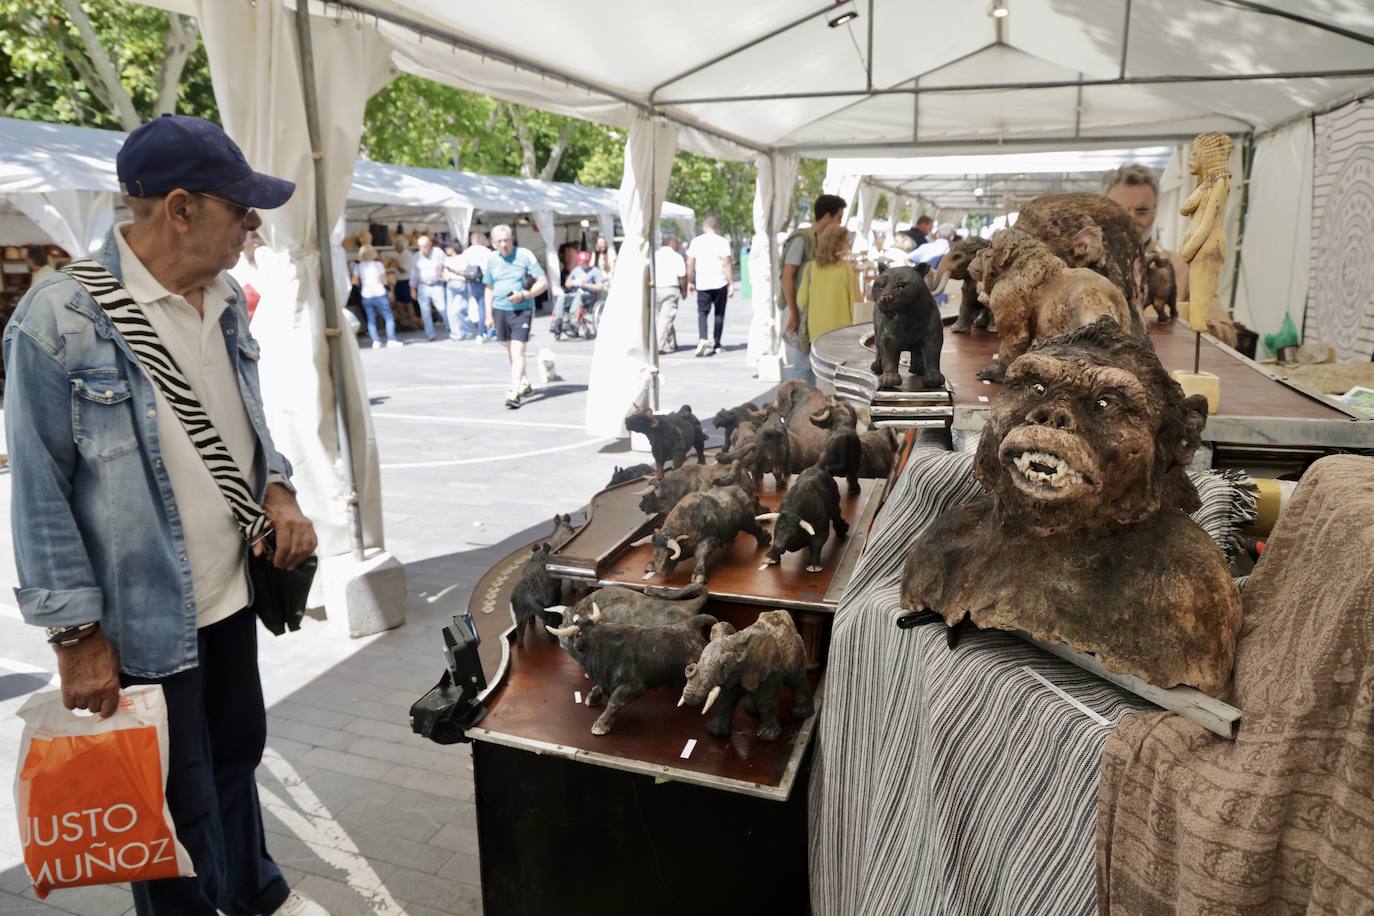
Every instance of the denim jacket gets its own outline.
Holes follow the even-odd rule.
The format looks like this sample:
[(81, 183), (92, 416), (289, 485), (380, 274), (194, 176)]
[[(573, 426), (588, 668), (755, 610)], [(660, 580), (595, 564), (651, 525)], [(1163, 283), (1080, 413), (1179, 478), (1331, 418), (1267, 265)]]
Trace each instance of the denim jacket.
[[(43, 279), (22, 298), (3, 335), (6, 371), (5, 425), (12, 475), (12, 528), (20, 586), (15, 592), (25, 621), (45, 628), (97, 621), (119, 652), (121, 670), (133, 676), (160, 677), (197, 665), (197, 625), (195, 595), (185, 541), (183, 522), (161, 456), (153, 385), (100, 306), (67, 274), (58, 272)], [(290, 466), (274, 448), (264, 417), (258, 373), (259, 344), (250, 335), (242, 291), (230, 280), (235, 295), (219, 322), (257, 443), (252, 482), (261, 501), (269, 474), (289, 476)], [(113, 231), (96, 257), (118, 278), (122, 275)]]

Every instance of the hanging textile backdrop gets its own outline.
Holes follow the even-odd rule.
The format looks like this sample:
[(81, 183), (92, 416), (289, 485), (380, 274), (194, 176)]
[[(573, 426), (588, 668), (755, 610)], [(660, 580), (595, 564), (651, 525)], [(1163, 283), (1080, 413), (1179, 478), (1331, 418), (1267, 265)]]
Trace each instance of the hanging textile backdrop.
[(9, 198), (17, 209), (46, 233), (61, 247), (74, 257), (82, 257), (101, 247), (114, 221), (115, 194), (75, 190), (53, 190), (43, 193), (15, 194)]
[[(262, 297), (251, 326), (263, 349), (260, 370), (268, 423), (277, 447), (293, 463), (301, 508), (315, 524), (324, 558), (349, 551), (351, 544), (335, 414), (335, 402), (320, 286), (321, 261), (315, 235), (314, 176), (305, 118), (293, 16), (279, 3), (240, 4), (198, 0), (196, 13), (205, 41), (218, 106), (224, 125), (255, 169), (296, 181), (296, 192), (283, 208), (261, 212), (266, 244), (256, 255)], [(328, 184), (328, 210), (332, 224), (342, 213), (357, 154), (365, 101), (392, 77), (388, 48), (376, 31), (353, 21), (313, 18), (312, 37)], [(343, 365), (334, 368), (344, 374), (357, 490), (366, 547), (383, 547), (380, 482), (377, 451), (355, 337), (345, 333)], [(349, 279), (336, 271), (336, 289), (346, 294)]]
[(1313, 137), (1309, 118), (1258, 140), (1253, 163), (1242, 260), (1234, 314), (1236, 319), (1262, 336), (1279, 330), (1286, 314), (1301, 322), (1306, 297), (1309, 272), (1312, 194)]
[(759, 155), (756, 159), (756, 184), (753, 211), (754, 230), (749, 257), (749, 271), (751, 287), (751, 319), (745, 363), (751, 367), (758, 365), (761, 358), (782, 353), (781, 336), (786, 299), (779, 289), (778, 280), (782, 267), (777, 238), (780, 231), (786, 226), (791, 207), (793, 190), (800, 165), (800, 157), (790, 154), (779, 154), (772, 156)]
[(1324, 343), (1335, 347), (1339, 359), (1369, 361), (1374, 355), (1374, 128), (1374, 101), (1362, 100), (1315, 118), (1315, 142), (1310, 272), (1303, 341)]
[(620, 217), (624, 235), (595, 344), (585, 417), (586, 432), (591, 436), (618, 437), (624, 434), (624, 417), (634, 406), (646, 404), (654, 370), (650, 357), (648, 331), (647, 273), (650, 268), (650, 242), (666, 191), (677, 143), (677, 128), (670, 123), (639, 116), (630, 128), (625, 149), (625, 166), (621, 189)]

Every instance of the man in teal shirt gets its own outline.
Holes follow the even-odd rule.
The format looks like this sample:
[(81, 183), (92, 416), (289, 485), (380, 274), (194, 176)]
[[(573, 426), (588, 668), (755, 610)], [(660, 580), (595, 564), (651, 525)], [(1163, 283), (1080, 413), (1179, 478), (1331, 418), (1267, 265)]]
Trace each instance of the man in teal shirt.
[[(548, 281), (537, 259), (529, 250), (515, 246), (512, 228), (507, 225), (498, 225), (492, 230), (491, 240), (495, 250), (483, 270), (488, 326), (496, 328), (498, 340), (507, 345), (510, 367), (510, 384), (505, 403), (508, 408), (519, 409), (522, 398), (534, 393), (526, 376), (526, 348), (529, 337), (535, 299), (548, 289)], [(526, 277), (532, 278), (532, 285), (526, 288)]]

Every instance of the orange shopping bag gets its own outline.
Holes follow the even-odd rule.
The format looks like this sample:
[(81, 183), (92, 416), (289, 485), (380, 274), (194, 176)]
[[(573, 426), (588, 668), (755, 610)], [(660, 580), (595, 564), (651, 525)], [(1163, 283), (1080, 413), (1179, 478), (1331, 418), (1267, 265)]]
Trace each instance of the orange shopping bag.
[(24, 720), (15, 790), (20, 836), (26, 870), (40, 900), (55, 888), (146, 880), (195, 875), (191, 860), (177, 838), (165, 797), (168, 745), (166, 708), (161, 685), (140, 685), (123, 689), (116, 713), (108, 719), (77, 714), (64, 708), (59, 690), (33, 694), (17, 713)]

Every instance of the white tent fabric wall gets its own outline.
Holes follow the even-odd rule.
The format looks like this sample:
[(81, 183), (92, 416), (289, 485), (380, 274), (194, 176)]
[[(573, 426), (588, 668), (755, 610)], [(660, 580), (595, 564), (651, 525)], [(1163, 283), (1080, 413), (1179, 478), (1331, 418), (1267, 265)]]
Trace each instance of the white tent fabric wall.
[(562, 268), (558, 258), (558, 243), (553, 210), (545, 208), (532, 211), (533, 222), (540, 235), (544, 247), (543, 256), (544, 266), (551, 292), (555, 294), (561, 291), (560, 281)]
[(773, 369), (760, 368), (760, 378), (779, 378), (776, 358), (781, 352), (781, 322), (786, 301), (779, 288), (781, 261), (777, 246), (777, 236), (784, 228), (790, 213), (793, 192), (800, 166), (800, 158), (794, 155), (756, 156), (756, 181), (753, 208), (754, 229), (748, 262), (751, 286), (751, 324), (748, 336), (746, 364), (753, 367), (774, 359)]
[(1177, 144), (1169, 161), (1159, 181), (1159, 193), (1156, 216), (1156, 228), (1160, 244), (1168, 250), (1177, 251), (1181, 240), (1187, 228), (1188, 218), (1181, 215), (1180, 209), (1193, 189), (1195, 180), (1188, 170), (1188, 161), (1191, 151), (1191, 142)]
[[(317, 527), (322, 557), (344, 553), (351, 547), (339, 453), (335, 410), (320, 288), (320, 258), (314, 228), (314, 181), (292, 17), (280, 3), (226, 3), (197, 0), (195, 12), (205, 41), (218, 108), (224, 124), (256, 169), (296, 181), (296, 193), (284, 207), (262, 213), (267, 247), (257, 252), (262, 297), (252, 327), (262, 344), (261, 376), (267, 396), (268, 421), (278, 448), (293, 462), (300, 503)], [(328, 180), (328, 212), (341, 214), (360, 138), (364, 102), (392, 76), (386, 46), (372, 29), (316, 18), (312, 33)], [(376, 446), (355, 339), (345, 333), (344, 364), (334, 368), (345, 374), (356, 483), (366, 547), (383, 547), (380, 481)]]
[(1307, 294), (1312, 222), (1313, 133), (1311, 119), (1305, 119), (1257, 140), (1251, 176), (1250, 194), (1234, 317), (1262, 336), (1280, 329), (1285, 315), (1291, 315), (1295, 324), (1300, 326)]
[(115, 197), (114, 193), (73, 190), (53, 190), (48, 192), (11, 194), (7, 197), (19, 210), (73, 257), (82, 257), (100, 248), (114, 222)]
[(631, 408), (646, 403), (655, 370), (650, 350), (656, 344), (648, 339), (648, 307), (646, 280), (651, 263), (650, 241), (666, 191), (676, 147), (677, 127), (662, 120), (638, 117), (629, 129), (626, 145), (620, 216), (624, 234), (593, 355), (585, 419), (586, 432), (593, 436), (616, 437), (624, 435), (624, 417)]

